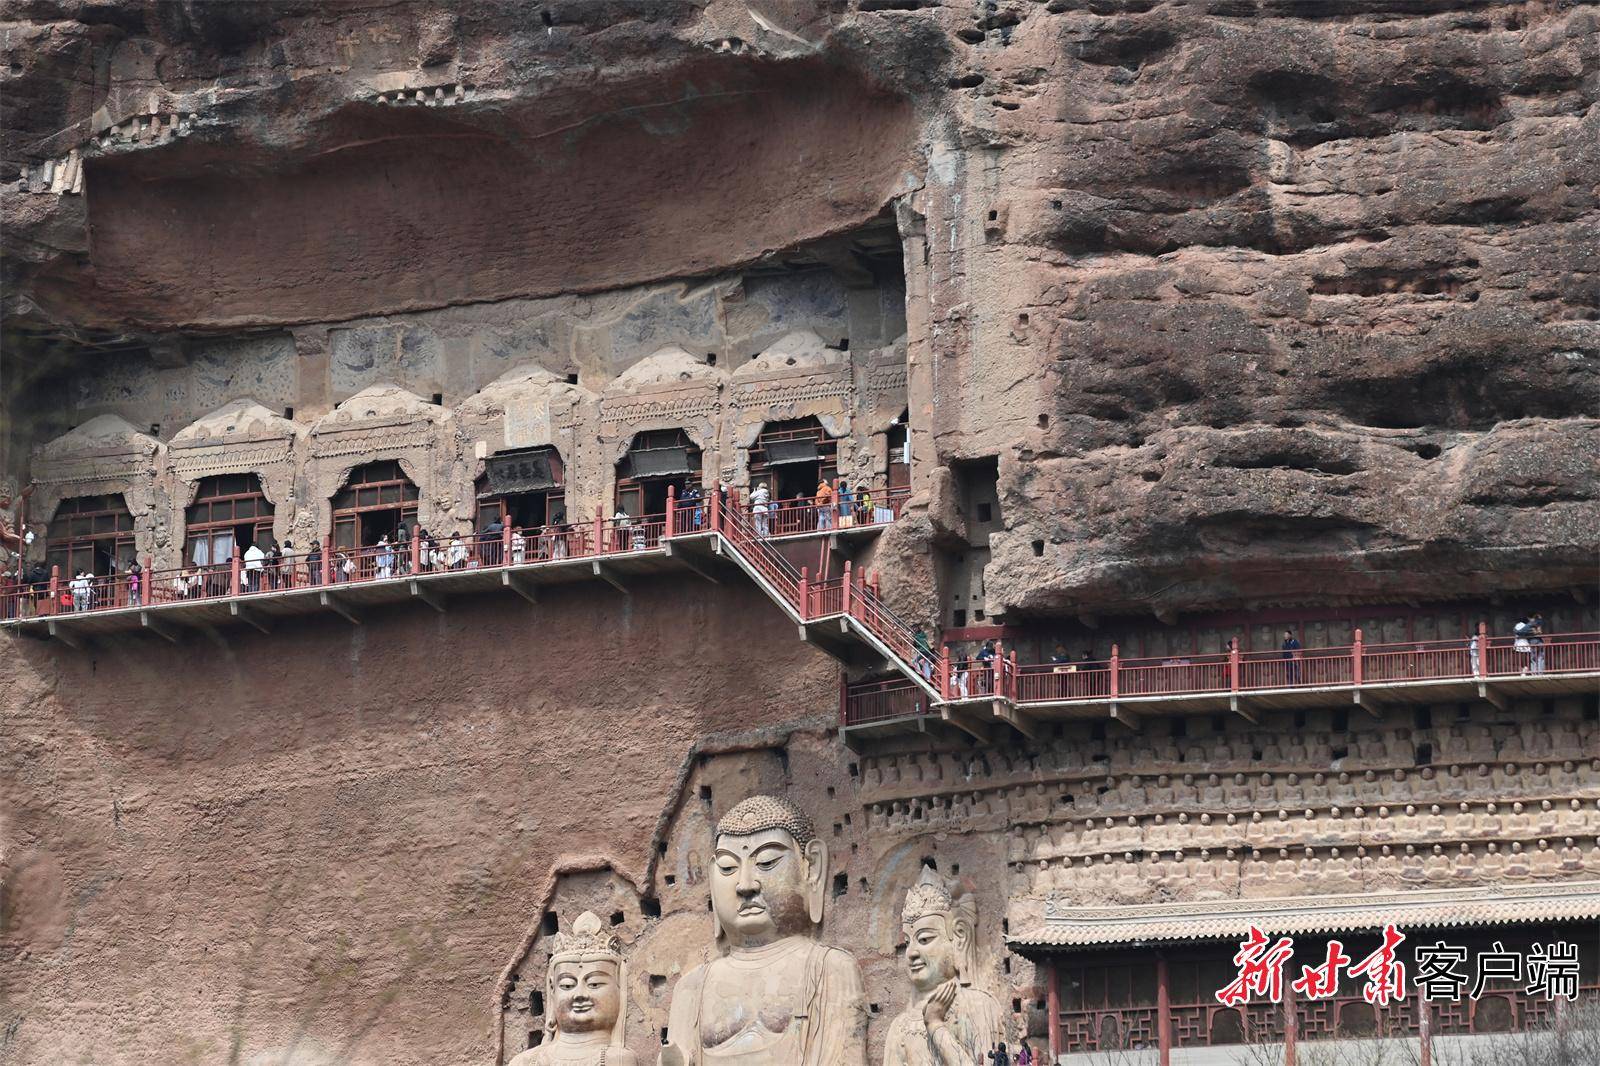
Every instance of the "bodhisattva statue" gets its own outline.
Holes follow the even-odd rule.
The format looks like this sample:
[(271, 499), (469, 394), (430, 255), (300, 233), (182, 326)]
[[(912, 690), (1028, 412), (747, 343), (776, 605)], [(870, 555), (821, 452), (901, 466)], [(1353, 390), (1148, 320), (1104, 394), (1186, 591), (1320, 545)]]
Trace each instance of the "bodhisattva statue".
[(827, 850), (808, 817), (785, 799), (756, 795), (736, 805), (717, 825), (710, 884), (716, 931), (727, 953), (686, 973), (672, 993), (667, 1044), (661, 1052), (660, 1066), (865, 1066), (867, 1015), (861, 971), (850, 953), (818, 943), (816, 933), (823, 920), (828, 874)]
[(907, 943), (904, 960), (915, 991), (911, 1003), (890, 1025), (885, 1044), (885, 1066), (971, 1066), (1006, 1038), (1002, 1008), (992, 995), (969, 986), (976, 968), (976, 898), (964, 886), (946, 881), (926, 866), (916, 884), (907, 893), (901, 920)]
[(516, 1056), (508, 1066), (636, 1066), (636, 1057), (624, 1047), (626, 969), (617, 938), (605, 931), (598, 916), (586, 911), (574, 923), (571, 934), (557, 935), (546, 975), (546, 1038), (543, 1043)]

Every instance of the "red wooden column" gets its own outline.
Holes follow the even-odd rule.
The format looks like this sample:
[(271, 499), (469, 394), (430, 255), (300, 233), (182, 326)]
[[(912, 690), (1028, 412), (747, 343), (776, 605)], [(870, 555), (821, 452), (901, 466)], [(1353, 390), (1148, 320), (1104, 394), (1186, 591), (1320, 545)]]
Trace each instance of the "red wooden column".
[(605, 554), (604, 540), (605, 529), (604, 524), (604, 510), (602, 505), (597, 505), (594, 523), (594, 535), (595, 543), (594, 554)]
[(1018, 697), (1018, 662), (1017, 653), (1014, 649), (1010, 654), (1010, 668), (1008, 684), (1008, 695), (1014, 702)]
[(241, 575), (242, 561), (236, 544), (233, 556), (230, 561), (230, 595), (236, 597), (241, 594)]
[(1158, 955), (1156, 965), (1157, 995), (1157, 1030), (1159, 1066), (1170, 1066), (1172, 1046), (1170, 984), (1168, 963), (1165, 955)]
[(1109, 666), (1109, 694), (1113, 700), (1119, 695), (1120, 650), (1118, 644), (1113, 644)]
[(1298, 1021), (1293, 985), (1291, 981), (1285, 981), (1283, 996), (1284, 1048), (1283, 1066), (1296, 1066), (1296, 1052)]
[(802, 621), (807, 620), (810, 616), (809, 568), (802, 566), (800, 572), (800, 576), (798, 588), (799, 612)]
[[(1431, 1031), (1432, 1025), (1431, 1018), (1432, 1012), (1430, 1003), (1419, 995), (1419, 1066), (1431, 1066)], [(1563, 1001), (1559, 999), (1556, 1001), (1558, 1009)]]
[(1481, 621), (1477, 628), (1478, 646), (1478, 674), (1480, 678), (1488, 674), (1488, 654), (1489, 642), (1487, 624)]
[(331, 535), (326, 535), (323, 539), (322, 567), (321, 582), (324, 586), (332, 584), (333, 562), (333, 548)]
[(411, 573), (416, 574), (421, 573), (421, 528), (419, 522), (412, 531), (410, 550), (411, 564)]
[(511, 543), (513, 528), (508, 514), (503, 524), (501, 539), (501, 560), (499, 566), (509, 566), (511, 562)]
[(58, 613), (60, 604), (60, 588), (61, 580), (59, 564), (52, 566), (48, 588), (49, 602), (49, 610), (43, 613), (54, 614)]
[(1047, 1018), (1049, 1053), (1048, 1062), (1054, 1063), (1061, 1051), (1060, 1016), (1059, 996), (1056, 962), (1052, 959), (1044, 963), (1047, 995)]
[(853, 579), (852, 562), (847, 560), (844, 565), (842, 595), (842, 613), (848, 617), (850, 613)]
[(943, 660), (940, 666), (940, 674), (939, 685), (942, 699), (947, 701), (951, 698), (952, 690), (952, 681), (953, 661), (950, 644), (942, 644)]
[(709, 498), (705, 501), (710, 512), (710, 529), (715, 533), (720, 533), (722, 526), (722, 497), (719, 485), (713, 487), (710, 493)]
[(675, 530), (676, 490), (674, 485), (669, 485), (667, 493), (664, 530), (662, 535), (664, 539), (673, 536)]
[(1354, 633), (1352, 671), (1353, 681), (1356, 686), (1361, 686), (1363, 679), (1363, 632), (1358, 628)]
[(1241, 656), (1238, 638), (1234, 638), (1230, 645), (1228, 661), (1229, 669), (1230, 690), (1237, 693), (1240, 689), (1240, 672)]

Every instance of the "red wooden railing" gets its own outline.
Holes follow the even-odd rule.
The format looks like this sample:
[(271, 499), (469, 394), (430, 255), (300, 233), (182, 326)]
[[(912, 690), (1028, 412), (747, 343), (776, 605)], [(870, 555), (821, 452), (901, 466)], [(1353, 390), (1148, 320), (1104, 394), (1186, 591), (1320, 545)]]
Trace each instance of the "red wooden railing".
[(1372, 645), (1363, 643), (1359, 630), (1352, 645), (1278, 652), (1228, 653), (1188, 658), (1113, 659), (1073, 664), (1021, 666), (1016, 674), (1017, 703), (1104, 700), (1114, 697), (1175, 696), (1322, 687), (1347, 687), (1600, 671), (1600, 633), (1548, 634), (1530, 641), (1480, 635), (1454, 640)]
[(895, 678), (848, 685), (845, 695), (845, 719), (854, 725), (929, 713), (930, 698), (923, 688), (908, 678)]

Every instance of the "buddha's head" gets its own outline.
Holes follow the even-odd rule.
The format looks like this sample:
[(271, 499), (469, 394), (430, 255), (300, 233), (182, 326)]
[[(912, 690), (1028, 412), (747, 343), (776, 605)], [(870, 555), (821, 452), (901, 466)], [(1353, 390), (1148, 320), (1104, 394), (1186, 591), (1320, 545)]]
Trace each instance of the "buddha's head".
[(711, 891), (717, 934), (726, 936), (733, 947), (757, 947), (790, 936), (811, 934), (822, 921), (828, 855), (809, 818), (786, 799), (768, 796), (753, 796), (739, 803), (722, 818), (716, 829)]
[(959, 883), (948, 882), (926, 865), (917, 882), (907, 893), (902, 915), (902, 924), (907, 943), (905, 958), (910, 980), (919, 992), (929, 992), (950, 979), (959, 978), (962, 984), (969, 984), (975, 967), (976, 929), (976, 900), (972, 893)]
[(547, 1014), (546, 1029), (552, 1036), (603, 1033), (609, 1034), (608, 1044), (619, 1046), (623, 1043), (625, 969), (618, 938), (605, 930), (600, 919), (593, 912), (584, 912), (575, 922), (570, 933), (556, 936), (547, 974), (546, 991)]

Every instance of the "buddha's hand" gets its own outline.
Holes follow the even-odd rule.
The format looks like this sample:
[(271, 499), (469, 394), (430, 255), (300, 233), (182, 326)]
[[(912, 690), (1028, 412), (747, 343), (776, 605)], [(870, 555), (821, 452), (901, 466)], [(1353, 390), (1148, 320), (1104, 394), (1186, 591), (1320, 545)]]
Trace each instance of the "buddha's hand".
[(944, 1023), (954, 999), (958, 985), (957, 980), (953, 978), (943, 983), (930, 994), (923, 1007), (924, 1024), (930, 1030)]
[(693, 1066), (692, 1062), (682, 1050), (675, 1045), (670, 1043), (663, 1046), (658, 1059), (658, 1066)]

